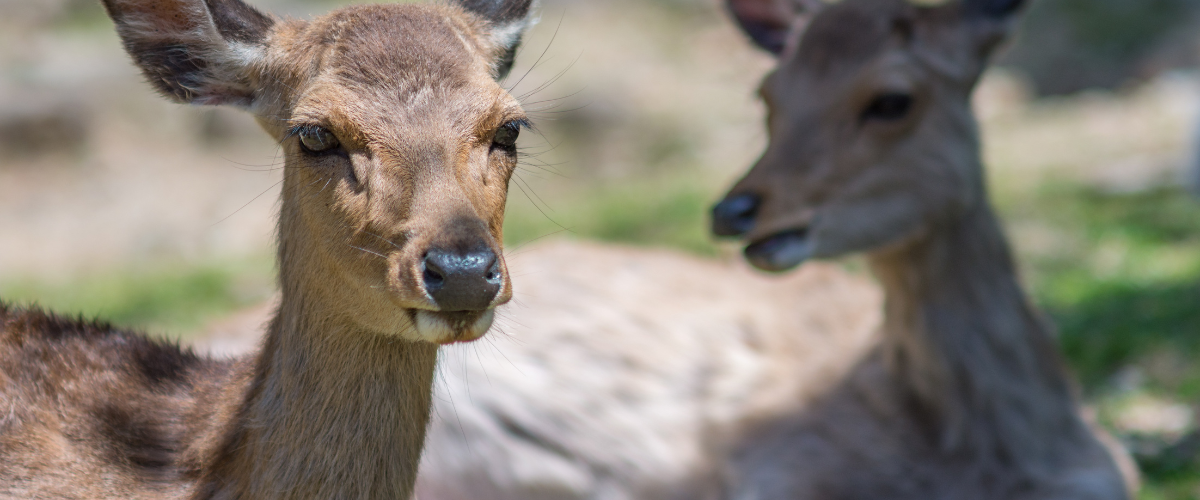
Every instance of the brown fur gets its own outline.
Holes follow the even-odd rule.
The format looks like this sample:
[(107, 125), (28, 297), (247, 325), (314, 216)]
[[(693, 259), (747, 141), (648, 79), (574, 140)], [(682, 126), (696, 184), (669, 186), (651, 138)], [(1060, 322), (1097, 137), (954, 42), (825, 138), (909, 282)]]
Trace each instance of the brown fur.
[[(259, 353), (232, 361), (217, 361), (102, 324), (63, 319), (36, 309), (0, 308), (0, 498), (407, 498), (411, 493), (424, 436), (438, 344), (477, 339), (491, 326), (492, 309), (512, 296), (507, 280), (487, 310), (443, 312), (425, 290), (421, 257), (431, 246), (456, 247), (480, 244), (499, 250), (507, 183), (516, 162), (515, 152), (493, 146), (493, 133), (506, 123), (525, 119), (519, 104), (496, 83), (527, 22), (530, 1), (471, 1), (459, 5), (391, 5), (348, 7), (310, 22), (274, 20), (235, 0), (105, 0), (132, 57), (162, 94), (181, 102), (239, 105), (254, 112), (265, 129), (280, 141), (286, 156), (279, 230), (280, 303)], [(342, 147), (326, 155), (303, 152), (295, 133), (297, 126), (322, 126), (336, 136)]]

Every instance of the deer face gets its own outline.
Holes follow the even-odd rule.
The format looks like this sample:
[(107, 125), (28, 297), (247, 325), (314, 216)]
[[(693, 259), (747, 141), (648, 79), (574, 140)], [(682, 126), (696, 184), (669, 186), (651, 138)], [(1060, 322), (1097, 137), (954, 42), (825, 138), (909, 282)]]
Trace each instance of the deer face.
[[(371, 331), (417, 340), (444, 343), (477, 339), (490, 327), (495, 307), (508, 301), (512, 294), (501, 253), (502, 225), (508, 182), (517, 162), (515, 142), (527, 120), (520, 104), (495, 81), (509, 69), (531, 1), (463, 0), (459, 6), (387, 5), (349, 7), (309, 22), (277, 22), (234, 0), (187, 3), (111, 0), (107, 4), (132, 54), (162, 92), (183, 102), (239, 105), (255, 113), (263, 127), (279, 140), (285, 159), (279, 238), (282, 284), (300, 286), (316, 301)], [(173, 40), (153, 39), (180, 24)], [(158, 31), (144, 29), (148, 19)]]
[(289, 35), (276, 57), (282, 66), (320, 45), (308, 33), (327, 33), (326, 24), (345, 24), (347, 31), (292, 73), (312, 73), (283, 114), (288, 117), (278, 132), (294, 174), (285, 181), (284, 197), (294, 199), (291, 214), (311, 246), (328, 262), (318, 279), (344, 281), (340, 296), (367, 305), (359, 320), (381, 331), (410, 328), (437, 341), (474, 339), (488, 329), (494, 307), (512, 297), (501, 253), (503, 217), (508, 181), (517, 163), (515, 142), (526, 120), (520, 104), (495, 82), (489, 48), (476, 40), (471, 26), (445, 10), (404, 6), (385, 10), (371, 7), (345, 9)]
[(763, 2), (731, 1), (730, 6), (747, 32), (781, 56), (779, 66), (764, 80), (760, 92), (768, 108), (769, 147), (758, 162), (713, 211), (713, 231), (720, 236), (737, 236), (749, 242), (744, 254), (754, 266), (770, 271), (789, 270), (806, 260), (881, 249), (911, 241), (981, 202), (983, 194), (976, 128), (969, 104), (970, 94), (992, 48), (1002, 37), (1008, 16), (1019, 2), (952, 3), (934, 8), (917, 8), (902, 0), (848, 0), (832, 6), (803, 9), (797, 4), (762, 6)]

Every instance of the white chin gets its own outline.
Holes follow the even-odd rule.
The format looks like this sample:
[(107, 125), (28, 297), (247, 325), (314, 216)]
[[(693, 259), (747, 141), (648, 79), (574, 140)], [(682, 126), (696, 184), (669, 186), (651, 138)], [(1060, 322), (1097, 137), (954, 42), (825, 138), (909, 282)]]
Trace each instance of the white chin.
[[(427, 341), (439, 344), (448, 344), (473, 341), (483, 336), (490, 328), (494, 319), (494, 309), (488, 309), (474, 318), (455, 318), (454, 315), (463, 313), (446, 313), (422, 310), (416, 311), (416, 331), (421, 338)], [(468, 320), (470, 324), (465, 324)]]

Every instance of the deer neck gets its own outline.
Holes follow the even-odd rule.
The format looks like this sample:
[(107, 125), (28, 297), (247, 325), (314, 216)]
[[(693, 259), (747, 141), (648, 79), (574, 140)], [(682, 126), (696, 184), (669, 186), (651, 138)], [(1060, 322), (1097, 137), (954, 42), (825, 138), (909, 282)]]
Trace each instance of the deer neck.
[(242, 406), (228, 430), (226, 443), (218, 452), (213, 474), (220, 482), (202, 486), (201, 498), (408, 498), (414, 484), (429, 415), (437, 345), (394, 338), (357, 327), (347, 316), (330, 310), (331, 301), (304, 283), (304, 274), (289, 266), (287, 238), (281, 238), (281, 306), (271, 323)]
[(1073, 392), (1047, 328), (1019, 286), (1009, 248), (995, 216), (985, 200), (961, 218), (937, 228), (916, 242), (871, 256), (872, 267), (885, 288), (884, 350), (889, 368), (923, 421), (933, 421), (931, 436), (943, 450), (978, 453), (1021, 464), (1037, 464), (1054, 459), (1056, 438), (1078, 439), (1087, 434), (1076, 412)]

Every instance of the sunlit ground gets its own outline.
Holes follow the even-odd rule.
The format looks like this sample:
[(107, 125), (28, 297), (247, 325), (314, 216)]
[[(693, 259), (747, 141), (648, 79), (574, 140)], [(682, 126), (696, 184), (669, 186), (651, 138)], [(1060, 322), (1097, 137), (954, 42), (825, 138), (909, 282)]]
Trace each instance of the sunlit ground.
[[(1200, 268), (1200, 207), (1178, 182), (1200, 93), (1200, 77), (1176, 74), (1128, 92), (1029, 102), (1018, 80), (1001, 72), (989, 76), (979, 97), (993, 200), (1005, 219), (1032, 296), (1059, 326), (1061, 345), (1103, 423), (1132, 448), (1146, 478), (1142, 499), (1184, 499), (1200, 497), (1200, 440), (1195, 420), (1200, 390)], [(266, 300), (274, 292), (270, 229), (277, 176), (273, 145), (236, 113), (213, 115), (159, 103), (126, 66), (105, 23), (71, 18), (39, 35), (48, 59), (70, 57), (57, 51), (94, 50), (85, 56), (110, 61), (107, 79), (87, 83), (93, 131), (78, 154), (40, 156), (0, 162), (0, 251), (0, 298), (21, 303), (34, 302), (59, 311), (102, 316), (114, 322), (176, 337), (203, 330), (204, 325)], [(516, 71), (531, 66), (554, 36), (541, 65), (514, 92), (524, 95), (567, 71), (549, 87), (524, 98), (544, 136), (528, 135), (521, 144), (531, 154), (512, 185), (506, 235), (510, 253), (539, 238), (583, 238), (670, 247), (715, 258), (735, 258), (737, 249), (709, 238), (706, 211), (764, 145), (760, 109), (751, 91), (771, 60), (749, 49), (717, 11), (706, 8), (624, 2), (551, 3)], [(8, 58), (0, 91), (41, 74)], [(322, 11), (322, 5), (305, 4), (297, 10)], [(90, 78), (86, 67), (70, 78)]]

